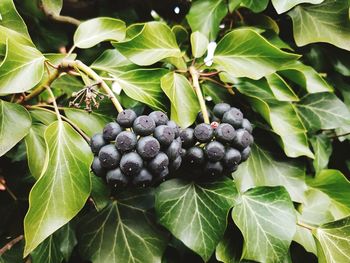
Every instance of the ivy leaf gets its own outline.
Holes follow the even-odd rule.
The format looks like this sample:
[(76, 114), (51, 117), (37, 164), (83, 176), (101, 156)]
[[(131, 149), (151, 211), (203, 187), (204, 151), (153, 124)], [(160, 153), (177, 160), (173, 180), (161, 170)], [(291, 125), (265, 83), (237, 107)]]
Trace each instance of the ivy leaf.
[(207, 49), (208, 43), (209, 43), (208, 40), (205, 35), (199, 32), (199, 31), (195, 31), (197, 32), (192, 33), (190, 38), (192, 51), (192, 55), (196, 58), (198, 58), (202, 57), (205, 53)]
[(68, 262), (73, 251), (73, 250), (77, 244), (77, 240), (74, 227), (72, 223), (70, 222), (65, 225), (57, 231), (54, 234), (55, 239), (59, 241), (59, 250), (66, 262)]
[(165, 75), (168, 71), (164, 69), (136, 69), (124, 73), (115, 78), (117, 79), (114, 81), (119, 84), (121, 88), (127, 95), (129, 97), (133, 99), (144, 103), (155, 109), (165, 110), (164, 99), (163, 94), (160, 83), (161, 78)]
[(97, 70), (104, 71), (111, 74), (111, 75), (118, 76), (123, 73), (130, 70), (134, 69), (138, 66), (135, 65), (120, 53), (118, 50), (114, 49), (108, 49), (110, 50), (106, 50), (92, 63), (91, 68)]
[[(317, 174), (315, 178), (307, 180), (309, 186), (319, 190), (328, 195), (332, 202), (337, 208), (339, 214), (345, 216), (350, 215), (350, 182), (346, 178), (340, 171), (336, 170), (324, 170)], [(339, 217), (339, 215), (335, 215), (335, 217)]]
[(285, 102), (277, 102), (267, 84), (264, 80), (255, 81), (246, 79), (242, 79), (238, 81), (227, 79), (226, 75), (219, 76), (226, 82), (226, 81), (235, 83), (240, 93), (247, 95), (253, 109), (257, 112), (271, 125), (274, 132), (280, 136), (281, 140), (279, 142), (283, 148), (287, 156), (292, 157), (297, 157), (303, 155), (313, 158), (315, 157), (309, 148), (305, 129), (299, 117), (293, 104)]
[(242, 258), (248, 259), (260, 262), (282, 262), (286, 256), (290, 245), (296, 230), (296, 217), (293, 204), (286, 190), (282, 187), (257, 187), (249, 190), (241, 195), (241, 202), (234, 207), (232, 211), (232, 217), (235, 223), (242, 232), (245, 241), (243, 251)]
[[(229, 210), (233, 205), (234, 198), (236, 194), (236, 189), (233, 181), (226, 178), (212, 182), (197, 184), (191, 183), (177, 179), (170, 180), (161, 184), (156, 191), (156, 213), (160, 223), (166, 227), (173, 235), (184, 243), (188, 247), (202, 257), (204, 261), (208, 261), (225, 232), (227, 214)], [(184, 222), (191, 222), (185, 225)]]
[(294, 236), (293, 240), (298, 243), (304, 247), (306, 251), (312, 253), (317, 256), (317, 249), (315, 240), (310, 230), (303, 227), (297, 225), (296, 232)]
[(79, 127), (85, 133), (90, 137), (91, 137), (96, 133), (100, 133), (103, 129), (105, 125), (113, 120), (114, 119), (110, 117), (96, 112), (89, 113), (83, 110), (66, 108), (64, 112), (68, 119), (69, 119)]
[(195, 93), (193, 88), (187, 79), (187, 78), (182, 75), (175, 73), (171, 72), (161, 77), (161, 85), (162, 89), (168, 97), (172, 104), (171, 119), (175, 121), (179, 126), (184, 128), (190, 126), (195, 120), (200, 109), (200, 107)]
[(92, 173), (91, 174), (91, 180), (92, 184), (91, 195), (92, 198), (97, 211), (100, 211), (109, 204), (110, 200), (110, 190), (109, 188), (103, 180), (103, 179), (98, 177)]
[(175, 36), (177, 42), (180, 46), (185, 42), (188, 40), (189, 33), (188, 32), (186, 28), (180, 25), (174, 25), (171, 29), (171, 30)]
[(30, 112), (31, 118), (32, 116), (33, 123), (41, 123), (46, 125), (50, 125), (53, 122), (57, 120), (57, 117), (53, 111), (48, 111), (38, 108), (34, 108), (36, 109), (31, 109)]
[(242, 0), (242, 1), (241, 5), (246, 7), (250, 9), (254, 12), (257, 13), (261, 12), (266, 9), (267, 6), (269, 2), (269, 0)]
[(149, 190), (145, 191), (138, 190), (137, 192), (125, 192), (119, 195), (114, 202), (99, 212), (94, 211), (88, 214), (78, 230), (80, 234), (78, 235), (80, 239), (78, 243), (80, 247), (81, 255), (95, 263), (110, 262), (108, 263), (127, 262), (161, 263), (161, 259), (167, 243), (167, 239), (165, 235), (157, 229), (153, 220), (150, 219), (151, 214), (147, 211), (153, 206), (154, 196)]
[(322, 129), (335, 129), (341, 127), (345, 124), (350, 124), (350, 112), (345, 105), (337, 96), (332, 93), (325, 92), (323, 93), (319, 93), (309, 94), (303, 97), (296, 105), (299, 113), (302, 119), (304, 124), (308, 130), (316, 131)]
[(33, 262), (38, 262), (57, 263), (61, 263), (63, 260), (63, 255), (60, 253), (58, 245), (54, 240), (54, 237), (51, 235), (41, 243), (31, 254), (31, 255)]
[(293, 24), (293, 29), (295, 41), (298, 46), (303, 46), (310, 43), (321, 42), (326, 42), (347, 50), (350, 50), (350, 23), (348, 10), (349, 6), (348, 0), (326, 0), (318, 5), (299, 5), (287, 14), (292, 18)]
[(109, 40), (120, 41), (125, 38), (126, 30), (126, 26), (124, 22), (120, 20), (112, 18), (106, 17), (100, 17), (88, 20), (80, 24), (74, 34), (74, 46), (81, 48), (89, 48), (94, 46), (101, 42)]
[(7, 152), (14, 146), (23, 138), (27, 135), (30, 129), (31, 125), (31, 117), (27, 111), (24, 107), (17, 104), (11, 103), (1, 100), (0, 101), (0, 156), (4, 155)]
[(48, 14), (59, 15), (61, 11), (63, 3), (63, 0), (41, 0), (42, 4), (44, 9)]
[(44, 171), (48, 161), (46, 153), (46, 146), (44, 138), (44, 133), (47, 126), (40, 124), (33, 124), (30, 129), (28, 134), (26, 135), (25, 140), (29, 170), (30, 170), (31, 174), (35, 179), (39, 179), (40, 175)]
[(349, 262), (350, 260), (349, 252), (350, 238), (350, 216), (342, 219), (322, 225), (314, 230), (313, 229), (313, 233), (319, 242), (318, 245), (318, 251), (322, 252), (317, 254), (323, 256), (319, 257), (319, 262)]
[(243, 192), (253, 187), (260, 186), (284, 186), (289, 193), (293, 201), (300, 203), (304, 201), (304, 192), (307, 190), (307, 186), (305, 182), (305, 168), (303, 164), (294, 160), (277, 158), (270, 152), (256, 143), (251, 148), (252, 150), (250, 158), (246, 162), (241, 164), (236, 172), (233, 174), (237, 187)]
[(205, 35), (210, 41), (215, 40), (216, 37), (219, 31), (219, 26), (222, 20), (226, 15), (228, 10), (227, 9), (226, 1), (222, 0), (203, 0), (199, 1), (196, 1), (192, 3), (190, 10), (186, 17), (187, 20), (193, 32), (198, 31)]
[(331, 156), (332, 152), (332, 144), (330, 138), (323, 134), (319, 134), (312, 137), (310, 140), (312, 146), (315, 154), (315, 158), (313, 161), (313, 166), (316, 172), (316, 173), (322, 170), (323, 169), (327, 168), (330, 156)]
[(0, 95), (4, 95), (10, 93), (20, 93), (28, 90), (34, 87), (41, 79), (43, 75), (44, 71), (44, 62), (45, 58), (36, 48), (27, 45), (23, 45), (17, 42), (8, 39), (7, 44), (6, 55), (4, 60), (0, 66)]
[(281, 50), (274, 46), (252, 29), (236, 29), (225, 35), (218, 44), (214, 56), (215, 69), (225, 71), (233, 77), (248, 77), (254, 79), (259, 79), (264, 76), (272, 74), (284, 64), (297, 59), (299, 56), (294, 54), (288, 53)]
[(298, 101), (299, 99), (292, 89), (279, 74), (275, 73), (272, 74), (267, 76), (266, 75), (266, 79), (272, 92), (277, 100), (282, 101)]
[(89, 173), (92, 160), (92, 155), (89, 146), (79, 134), (70, 126), (66, 123), (61, 121), (57, 121), (48, 126), (45, 132), (45, 138), (49, 159), (46, 171), (42, 175), (33, 187), (30, 193), (29, 200), (30, 206), (24, 221), (24, 226), (26, 241), (24, 256), (26, 256), (49, 236), (72, 219), (81, 209), (84, 205), (90, 193), (91, 185)]
[(166, 24), (159, 22), (149, 22), (145, 23), (141, 30), (136, 35), (133, 31), (133, 35), (131, 39), (127, 39), (123, 42), (112, 42), (113, 46), (123, 55), (135, 64), (144, 66), (153, 64), (165, 58), (170, 57), (181, 57), (182, 54), (177, 44), (176, 39), (174, 34), (171, 30)]
[(279, 68), (279, 73), (293, 82), (299, 85), (304, 88), (307, 92), (311, 93), (326, 92), (330, 92), (334, 90), (312, 67), (305, 65), (298, 61), (295, 62), (287, 64), (280, 69)]
[(272, 0), (272, 3), (274, 7), (278, 14), (284, 13), (285, 12), (291, 9), (295, 6), (300, 4), (303, 3), (319, 4), (323, 2), (325, 0)]

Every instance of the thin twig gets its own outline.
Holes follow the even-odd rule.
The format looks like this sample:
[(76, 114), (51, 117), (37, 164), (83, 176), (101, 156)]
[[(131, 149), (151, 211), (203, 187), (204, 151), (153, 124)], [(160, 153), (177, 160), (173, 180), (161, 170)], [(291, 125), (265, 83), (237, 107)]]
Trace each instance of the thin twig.
[(217, 75), (223, 71), (214, 71), (216, 72), (212, 72), (202, 73), (200, 71), (199, 75), (201, 76), (205, 76), (208, 77)]
[(22, 240), (23, 240), (24, 236), (22, 235), (19, 236), (13, 239), (0, 249), (0, 256), (1, 256), (6, 252), (11, 249), (14, 245), (18, 243)]
[(203, 116), (204, 122), (208, 124), (210, 123), (208, 113), (203, 95), (199, 84), (199, 76), (198, 72), (195, 67), (191, 66), (189, 69), (190, 74), (191, 74), (193, 86), (195, 90), (200, 106)]
[(337, 138), (346, 136), (350, 135), (350, 132), (346, 132), (348, 133), (344, 133), (339, 135), (336, 134), (332, 136), (329, 137), (331, 138)]
[(52, 12), (46, 9), (44, 5), (43, 4), (42, 9), (47, 17), (50, 19), (60, 22), (64, 23), (68, 23), (77, 26), (81, 23), (81, 21), (75, 18), (68, 16), (64, 16), (55, 14)]

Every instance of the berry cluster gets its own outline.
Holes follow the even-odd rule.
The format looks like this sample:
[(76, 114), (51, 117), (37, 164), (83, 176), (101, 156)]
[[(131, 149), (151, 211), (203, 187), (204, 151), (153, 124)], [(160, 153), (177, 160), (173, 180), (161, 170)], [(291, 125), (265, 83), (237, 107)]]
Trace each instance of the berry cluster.
[[(249, 156), (251, 151), (250, 146), (253, 142), (252, 130), (252, 126), (248, 120), (244, 118), (242, 113), (239, 109), (232, 107), (228, 104), (224, 103), (219, 103), (213, 109), (214, 116), (211, 119), (211, 124), (201, 123), (193, 128), (186, 128), (180, 132), (180, 137), (182, 141), (182, 145), (186, 152), (184, 155), (184, 161), (181, 169), (187, 174), (191, 174), (197, 177), (215, 177), (224, 175), (228, 175), (237, 170), (239, 164), (245, 161)], [(199, 122), (203, 118), (201, 114), (198, 116)]]
[(170, 172), (177, 170), (180, 166), (182, 161), (181, 155), (182, 145), (179, 135), (179, 128), (175, 122), (169, 120), (165, 113), (158, 111), (154, 111), (148, 115), (137, 116), (133, 110), (127, 109), (118, 114), (116, 121), (107, 124), (103, 129), (103, 133), (95, 134), (91, 139), (91, 150), (95, 155), (92, 166), (92, 171), (98, 176), (106, 179), (107, 183), (113, 187), (117, 188), (121, 188), (130, 184), (144, 187), (164, 180)]

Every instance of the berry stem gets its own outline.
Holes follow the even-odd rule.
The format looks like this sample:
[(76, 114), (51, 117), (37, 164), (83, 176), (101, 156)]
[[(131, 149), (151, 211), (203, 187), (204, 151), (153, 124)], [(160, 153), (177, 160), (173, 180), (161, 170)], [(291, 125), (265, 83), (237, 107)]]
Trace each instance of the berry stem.
[(63, 61), (62, 63), (63, 67), (70, 68), (77, 68), (86, 74), (94, 80), (100, 83), (101, 86), (108, 95), (118, 112), (122, 112), (123, 108), (118, 100), (112, 91), (102, 78), (94, 71), (88, 66), (86, 65), (82, 62), (78, 60), (73, 60), (75, 61)]
[(193, 66), (192, 65), (189, 69), (190, 74), (191, 74), (193, 85), (194, 88), (198, 99), (203, 116), (204, 122), (208, 124), (210, 124), (208, 113), (203, 95), (199, 84), (199, 74), (195, 67)]

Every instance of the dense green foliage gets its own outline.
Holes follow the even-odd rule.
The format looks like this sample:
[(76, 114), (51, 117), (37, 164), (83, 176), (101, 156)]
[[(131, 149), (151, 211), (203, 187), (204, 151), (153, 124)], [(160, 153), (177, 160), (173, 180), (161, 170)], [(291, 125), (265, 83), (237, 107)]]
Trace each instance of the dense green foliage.
[[(342, 262), (350, 262), (350, 144), (350, 2), (346, 0), (251, 0), (140, 1), (0, 0), (0, 263), (31, 262), (35, 263), (88, 262), (100, 263), (129, 262), (158, 263), (175, 262)], [(250, 158), (229, 178), (198, 182), (184, 178), (168, 180), (156, 187), (119, 191), (113, 196), (100, 178), (92, 175), (90, 168), (93, 158), (89, 145), (89, 138), (117, 116), (122, 108), (132, 108), (139, 114), (159, 110), (164, 111), (183, 128), (192, 126), (200, 110), (204, 110), (204, 100), (209, 110), (218, 102), (226, 102), (240, 109), (253, 124), (255, 141)], [(103, 97), (91, 96), (90, 87), (95, 87)], [(82, 100), (75, 100), (78, 94), (85, 94)]]

